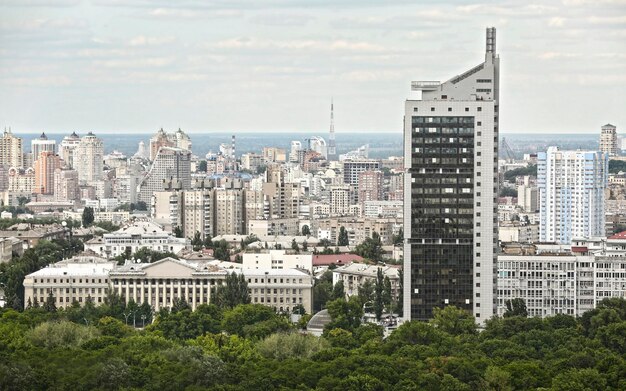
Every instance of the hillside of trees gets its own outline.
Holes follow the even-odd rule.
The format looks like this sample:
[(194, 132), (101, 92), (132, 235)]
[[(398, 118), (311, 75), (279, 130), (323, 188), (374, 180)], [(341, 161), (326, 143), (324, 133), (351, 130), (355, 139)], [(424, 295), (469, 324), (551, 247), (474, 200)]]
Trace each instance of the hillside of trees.
[(0, 310), (0, 390), (107, 390), (130, 389), (167, 390), (461, 390), (626, 390), (626, 300), (608, 299), (580, 318), (561, 315), (545, 319), (512, 316), (491, 319), (483, 331), (477, 332), (472, 316), (451, 306), (436, 312), (432, 323), (408, 322), (383, 340), (381, 327), (360, 323), (362, 308), (356, 299), (330, 301), (327, 306), (334, 319), (320, 338), (301, 334), (296, 326), (267, 307), (251, 304), (229, 306), (203, 305), (193, 313), (184, 302), (177, 302), (173, 309), (157, 312), (154, 322), (138, 330), (140, 309), (129, 309), (120, 298), (111, 297), (100, 308), (89, 304), (64, 310), (46, 306), (34, 306), (22, 312), (11, 309)]

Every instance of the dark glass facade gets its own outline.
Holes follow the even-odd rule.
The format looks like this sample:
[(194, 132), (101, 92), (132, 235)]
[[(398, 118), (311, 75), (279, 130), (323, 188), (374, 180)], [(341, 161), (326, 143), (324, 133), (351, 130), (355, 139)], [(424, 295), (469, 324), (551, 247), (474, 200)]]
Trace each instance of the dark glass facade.
[(409, 242), (411, 249), (411, 319), (426, 320), (432, 318), (432, 308), (454, 305), (472, 312), (473, 299), (474, 169), (474, 116), (412, 116), (411, 153), (411, 230)]

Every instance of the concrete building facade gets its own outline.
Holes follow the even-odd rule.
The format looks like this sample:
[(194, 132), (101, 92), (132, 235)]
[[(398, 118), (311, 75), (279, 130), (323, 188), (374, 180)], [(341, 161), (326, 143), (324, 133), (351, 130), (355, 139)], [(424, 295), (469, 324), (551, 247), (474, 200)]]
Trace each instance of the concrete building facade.
[(479, 324), (495, 315), (496, 272), (498, 168), (499, 98), (499, 58), (496, 54), (496, 28), (488, 28), (486, 32), (486, 50), (484, 62), (443, 83), (436, 81), (420, 81), (412, 83), (412, 90), (421, 92), (421, 100), (407, 100), (405, 106), (404, 147), (405, 180), (404, 193), (404, 317), (408, 320), (429, 320), (432, 316), (433, 308), (453, 305), (472, 313)]
[(605, 231), (604, 201), (608, 178), (608, 156), (602, 152), (590, 151), (561, 151), (556, 147), (549, 147), (547, 151), (538, 153), (538, 177), (540, 224), (540, 241), (545, 242), (553, 242), (569, 244), (573, 237), (585, 237), (602, 236)]

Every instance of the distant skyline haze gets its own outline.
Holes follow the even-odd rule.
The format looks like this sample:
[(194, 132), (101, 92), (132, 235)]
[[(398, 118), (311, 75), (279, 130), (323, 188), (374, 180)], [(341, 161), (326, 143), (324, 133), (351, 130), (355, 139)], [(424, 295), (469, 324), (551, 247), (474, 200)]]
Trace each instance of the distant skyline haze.
[(327, 137), (330, 118), (330, 100), (334, 99), (336, 132), (401, 132), (404, 101), (411, 96), (411, 80), (445, 80), (460, 69), (467, 69), (483, 61), (485, 26), (497, 27), (497, 51), (501, 57), (501, 129), (503, 133), (595, 133), (606, 123), (616, 124), (619, 135), (625, 125), (626, 63), (626, 0), (595, 0), (505, 1), (492, 4), (469, 1), (303, 1), (273, 0), (269, 1), (59, 0), (0, 0), (0, 125), (19, 133), (51, 132), (150, 133), (162, 127), (168, 130), (182, 129), (191, 134), (201, 132), (309, 132)]

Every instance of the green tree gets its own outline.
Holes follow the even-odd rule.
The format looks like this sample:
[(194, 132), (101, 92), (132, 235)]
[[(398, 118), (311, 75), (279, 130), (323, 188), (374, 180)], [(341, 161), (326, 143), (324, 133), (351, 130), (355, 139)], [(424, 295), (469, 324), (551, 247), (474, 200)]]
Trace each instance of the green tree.
[(384, 276), (381, 268), (379, 267), (377, 270), (377, 276), (375, 285), (374, 304), (374, 310), (377, 320), (381, 320), (384, 309), (385, 304), (384, 291)]
[(178, 238), (182, 238), (184, 237), (184, 233), (182, 227), (178, 226), (175, 226), (173, 230), (173, 234)]
[(259, 351), (264, 357), (277, 360), (294, 359), (307, 359), (311, 357), (316, 353), (329, 347), (327, 340), (310, 335), (292, 332), (286, 333), (277, 333), (269, 336), (257, 344)]
[(48, 312), (56, 312), (57, 309), (56, 304), (56, 299), (52, 292), (53, 291), (50, 291), (43, 306), (43, 309)]
[(209, 248), (213, 248), (214, 253), (213, 256), (217, 259), (224, 261), (230, 261), (230, 245), (223, 239), (216, 242), (211, 242)]
[(404, 240), (404, 237), (403, 228), (400, 228), (397, 235), (393, 235), (393, 244), (396, 245), (402, 244)]
[(313, 288), (313, 311), (316, 312), (324, 308), (325, 308), (327, 302), (333, 299), (333, 295), (332, 272), (327, 270), (317, 279), (315, 280)]
[(234, 272), (226, 276), (225, 284), (217, 287), (212, 298), (212, 303), (221, 308), (232, 308), (240, 304), (246, 304), (250, 303), (250, 299), (247, 282), (243, 273), (239, 274), (239, 275)]
[(340, 246), (347, 246), (349, 245), (349, 241), (348, 234), (344, 226), (341, 226), (339, 232), (337, 245)]
[(340, 299), (345, 299), (345, 293), (343, 280), (339, 280), (333, 287), (332, 296), (333, 299), (337, 299), (342, 298)]
[(94, 209), (91, 207), (86, 207), (83, 209), (82, 218), (82, 223), (83, 227), (88, 227), (92, 225), (94, 221), (95, 217), (94, 216)]
[(300, 248), (294, 237), (292, 240), (291, 247), (296, 253), (300, 253)]
[(311, 232), (309, 226), (305, 224), (305, 225), (302, 226), (302, 234), (303, 236), (307, 236), (311, 235)]
[(259, 304), (241, 304), (230, 310), (224, 312), (224, 316), (222, 322), (222, 329), (228, 333), (243, 336), (264, 337), (284, 328), (280, 324), (278, 317), (272, 308)]
[(518, 316), (527, 317), (528, 315), (526, 304), (523, 298), (516, 298), (511, 300), (506, 300), (505, 304), (507, 309), (503, 315), (505, 317)]
[(477, 334), (477, 328), (473, 316), (467, 311), (458, 308), (454, 306), (447, 306), (443, 308), (433, 307), (433, 317), (431, 320), (431, 324), (435, 326), (436, 328), (452, 335), (473, 334)]
[(557, 391), (601, 391), (607, 389), (607, 382), (603, 375), (599, 373), (597, 369), (591, 368), (586, 368), (582, 369), (571, 369), (565, 372), (559, 374), (552, 380), (552, 390)]
[(358, 296), (363, 306), (367, 304), (366, 303), (370, 302), (369, 307), (371, 311), (372, 303), (375, 297), (375, 289), (374, 285), (370, 279), (366, 279), (361, 285), (358, 289)]
[(382, 247), (382, 242), (380, 236), (377, 232), (373, 232), (371, 238), (366, 238), (363, 242), (356, 246), (355, 251), (357, 254), (365, 258), (376, 261), (381, 261), (383, 252)]
[(205, 160), (201, 160), (198, 165), (198, 171), (201, 172), (207, 172), (207, 161)]
[(200, 232), (196, 231), (193, 238), (191, 242), (194, 251), (198, 251), (202, 249), (203, 245), (203, 240), (202, 240)]
[(327, 303), (327, 308), (332, 321), (326, 326), (325, 330), (331, 330), (335, 328), (341, 328), (348, 331), (351, 331), (357, 328), (361, 323), (361, 319), (363, 316), (363, 309), (360, 300), (356, 297), (350, 297), (348, 301), (342, 298), (336, 299)]

